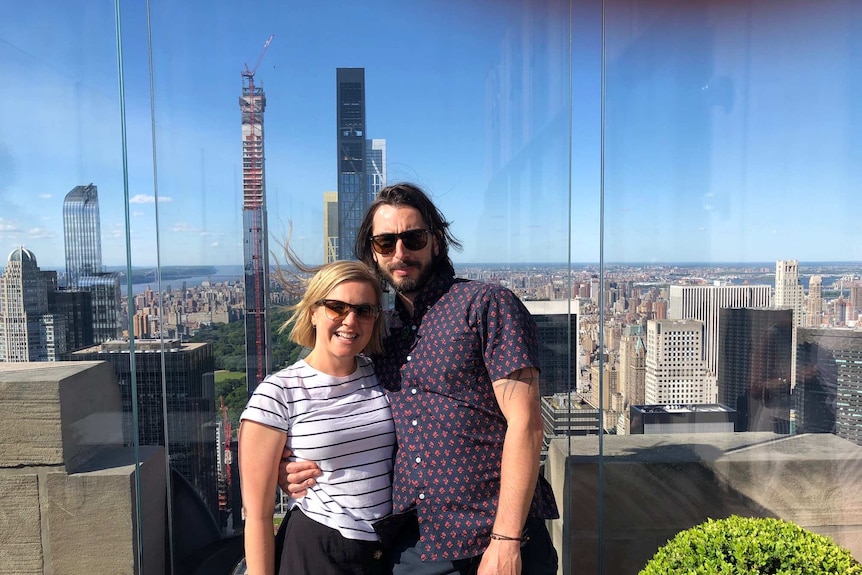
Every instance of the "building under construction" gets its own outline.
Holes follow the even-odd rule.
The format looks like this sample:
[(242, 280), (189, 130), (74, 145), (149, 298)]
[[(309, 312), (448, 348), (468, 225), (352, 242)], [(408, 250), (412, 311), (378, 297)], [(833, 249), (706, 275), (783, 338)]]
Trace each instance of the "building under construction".
[(269, 298), (268, 233), (266, 206), (264, 154), (264, 115), (266, 99), (262, 88), (255, 85), (254, 75), (272, 39), (270, 35), (255, 66), (251, 69), (246, 66), (242, 73), (243, 82), (242, 95), (239, 100), (242, 122), (244, 275), (246, 358), (246, 380), (249, 397), (259, 382), (270, 372), (271, 363), (268, 309)]

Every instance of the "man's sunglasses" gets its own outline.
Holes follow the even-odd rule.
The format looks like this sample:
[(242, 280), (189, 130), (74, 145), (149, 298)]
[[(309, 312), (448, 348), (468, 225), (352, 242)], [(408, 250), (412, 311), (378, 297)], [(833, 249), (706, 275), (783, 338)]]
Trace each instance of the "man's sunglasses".
[(416, 229), (398, 233), (387, 233), (376, 235), (370, 237), (371, 244), (375, 252), (382, 255), (391, 255), (395, 250), (397, 242), (400, 239), (406, 249), (413, 251), (417, 251), (425, 248), (428, 242), (428, 236), (431, 232), (427, 229)]
[(325, 309), (325, 314), (327, 318), (333, 321), (343, 320), (352, 310), (359, 320), (370, 321), (375, 320), (380, 314), (380, 307), (370, 304), (360, 304), (356, 305), (333, 299), (323, 299), (316, 302), (317, 305), (322, 305)]

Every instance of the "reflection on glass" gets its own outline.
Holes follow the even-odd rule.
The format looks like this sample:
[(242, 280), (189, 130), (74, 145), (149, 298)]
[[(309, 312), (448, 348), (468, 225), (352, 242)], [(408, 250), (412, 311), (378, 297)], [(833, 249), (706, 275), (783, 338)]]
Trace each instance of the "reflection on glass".
[[(253, 380), (294, 360), (299, 352), (271, 331), (279, 307), (295, 297), (264, 277), (258, 291), (247, 290), (249, 261), (266, 268), (268, 244), (291, 234), (291, 245), (306, 263), (350, 255), (349, 219), (379, 184), (409, 179), (430, 190), (466, 249), (454, 255), (459, 276), (503, 283), (526, 301), (541, 329), (543, 407), (549, 470), (554, 466), (554, 438), (566, 438), (561, 449), (608, 464), (621, 452), (661, 458), (673, 450), (651, 442), (639, 452), (650, 431), (696, 433), (734, 428), (736, 433), (701, 434), (687, 455), (724, 454), (725, 442), (757, 442), (764, 461), (783, 453), (775, 440), (804, 442), (838, 462), (827, 470), (796, 473), (836, 497), (820, 504), (816, 526), (842, 540), (852, 474), (841, 474), (860, 442), (862, 240), (855, 216), (862, 158), (854, 136), (860, 132), (859, 6), (852, 2), (651, 2), (522, 1), (495, 4), (385, 1), (359, 10), (347, 2), (303, 7), (269, 1), (249, 8), (224, 2), (207, 8), (156, 2), (151, 13), (153, 75), (149, 70), (144, 6), (123, 7), (133, 290), (126, 294), (123, 189), (113, 7), (77, 1), (3, 7), (0, 27), (0, 267), (0, 361), (60, 360), (83, 348), (94, 357), (128, 354), (128, 345), (104, 343), (138, 337), (147, 379), (138, 403), (153, 428), (169, 426), (171, 464), (186, 476), (225, 537), (241, 525), (230, 437)], [(613, 507), (634, 492), (647, 500), (649, 477), (623, 488), (595, 475), (597, 490), (580, 498), (593, 506), (570, 520), (566, 533), (589, 533), (585, 540), (554, 538), (573, 557), (598, 556), (579, 567), (588, 572), (612, 572), (615, 543), (626, 539), (612, 516), (635, 517), (630, 507)], [(245, 133), (238, 109), (246, 63), (254, 65), (255, 86), (266, 90), (266, 133)], [(250, 221), (242, 206), (250, 172), (266, 192), (264, 219)], [(339, 98), (338, 69), (362, 75), (361, 99)], [(648, 525), (657, 540), (679, 530), (677, 518), (663, 515)], [(780, 493), (780, 468), (765, 466), (751, 479)], [(252, 311), (270, 314), (270, 326), (245, 334), (244, 322)], [(759, 513), (794, 514), (744, 491)], [(158, 167), (160, 254), (156, 242), (154, 161)], [(642, 549), (630, 550), (631, 566), (656, 548), (646, 535)], [(249, 354), (246, 342), (269, 341), (266, 353)], [(248, 358), (267, 358), (262, 369), (248, 370)], [(348, 186), (359, 191), (357, 203), (345, 205)], [(256, 255), (248, 231), (261, 231)], [(131, 410), (132, 394), (124, 391), (122, 409)], [(554, 483), (561, 498), (575, 488)], [(667, 494), (650, 501), (669, 508)], [(156, 116), (149, 112), (152, 80)], [(156, 123), (156, 158), (150, 129)]]

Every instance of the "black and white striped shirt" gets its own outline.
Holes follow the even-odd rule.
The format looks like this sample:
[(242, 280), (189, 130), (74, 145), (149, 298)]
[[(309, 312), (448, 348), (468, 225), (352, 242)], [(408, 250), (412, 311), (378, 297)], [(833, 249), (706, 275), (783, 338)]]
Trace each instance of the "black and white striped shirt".
[(371, 526), (372, 522), (391, 513), (392, 503), (391, 476), (396, 437), (388, 399), (378, 382), (371, 361), (363, 356), (358, 356), (356, 371), (347, 377), (335, 377), (315, 370), (303, 360), (267, 378), (258, 385), (241, 417), (287, 432), (287, 446), (294, 451), (291, 460), (308, 460), (317, 462), (322, 472), (315, 485), (303, 499), (292, 500), (291, 506), (299, 505), (307, 516), (340, 532), (345, 538), (372, 541), (378, 539)]

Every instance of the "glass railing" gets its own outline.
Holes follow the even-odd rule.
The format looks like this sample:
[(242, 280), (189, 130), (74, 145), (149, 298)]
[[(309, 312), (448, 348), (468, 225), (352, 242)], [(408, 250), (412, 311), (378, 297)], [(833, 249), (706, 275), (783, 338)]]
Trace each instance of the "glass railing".
[[(153, 524), (167, 532), (166, 569), (180, 574), (222, 552), (220, 562), (236, 564), (242, 522), (235, 455), (238, 415), (257, 379), (294, 361), (300, 351), (277, 331), (291, 297), (272, 279), (284, 240), (309, 265), (344, 256), (364, 203), (383, 182), (413, 181), (429, 192), (465, 248), (452, 254), (458, 276), (504, 284), (520, 297), (537, 320), (541, 341), (546, 464), (563, 517), (552, 529), (564, 573), (635, 573), (664, 540), (708, 515), (778, 515), (825, 534), (862, 556), (855, 543), (851, 469), (861, 439), (862, 261), (855, 206), (861, 161), (857, 140), (861, 10), (854, 2), (654, 2), (582, 1), (454, 2), (285, 4), (54, 1), (0, 9), (0, 254), (0, 364), (101, 360), (109, 362), (120, 387), (115, 410), (122, 439), (103, 438), (104, 446), (132, 450), (136, 570), (159, 572), (143, 551), (160, 537)], [(780, 494), (788, 474), (831, 495), (813, 510)], [(170, 495), (164, 519), (148, 515), (151, 481), (161, 481)], [(28, 474), (16, 465), (2, 463), (0, 479)], [(637, 503), (685, 511), (651, 516)], [(332, 203), (360, 192), (354, 208)], [(18, 512), (3, 498), (0, 517)]]

